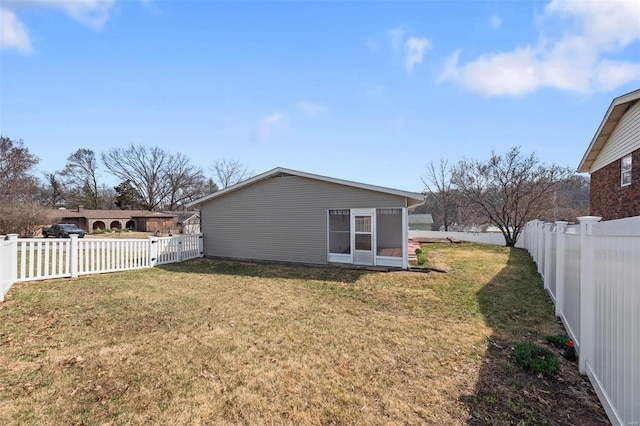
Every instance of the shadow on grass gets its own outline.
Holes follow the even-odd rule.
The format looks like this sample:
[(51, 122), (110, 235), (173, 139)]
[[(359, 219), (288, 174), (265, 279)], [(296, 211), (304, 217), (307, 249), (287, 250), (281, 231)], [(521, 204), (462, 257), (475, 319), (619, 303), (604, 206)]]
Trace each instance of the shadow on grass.
[(557, 350), (546, 344), (545, 336), (562, 330), (553, 313), (553, 306), (545, 292), (534, 264), (526, 251), (521, 249), (511, 249), (507, 265), (487, 284), (476, 293), (480, 310), (486, 322), (494, 331), (492, 336), (487, 336), (487, 348), (475, 387), (469, 395), (460, 399), (468, 407), (470, 415), (469, 425), (596, 425), (609, 424), (606, 415), (589, 382), (585, 377), (579, 375), (577, 365), (559, 357), (561, 372), (557, 378), (547, 379), (526, 373), (510, 359), (511, 347), (517, 342), (529, 341), (547, 347), (557, 354)]
[(212, 259), (197, 259), (189, 261), (158, 266), (158, 268), (171, 272), (241, 276), (261, 278), (293, 279), (300, 280), (323, 281), (353, 283), (357, 282), (362, 276), (373, 272), (363, 269), (354, 269), (335, 266), (323, 266), (288, 264), (243, 262)]

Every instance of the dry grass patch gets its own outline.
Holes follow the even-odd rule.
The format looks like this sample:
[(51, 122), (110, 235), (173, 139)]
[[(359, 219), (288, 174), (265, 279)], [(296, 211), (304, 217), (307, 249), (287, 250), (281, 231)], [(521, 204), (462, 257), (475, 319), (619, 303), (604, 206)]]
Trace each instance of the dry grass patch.
[[(110, 230), (108, 231), (101, 231), (97, 233), (88, 233), (85, 238), (96, 239), (147, 239), (151, 236), (155, 236), (157, 234), (151, 232), (129, 231)], [(164, 234), (160, 236), (168, 236)]]
[[(115, 424), (306, 423), (383, 424), (394, 423), (465, 424), (473, 418), (473, 407), (467, 402), (481, 376), (491, 323), (479, 293), (487, 284), (502, 288), (497, 279), (505, 269), (514, 267), (513, 276), (531, 275), (529, 264), (509, 265), (509, 249), (474, 246), (428, 246), (429, 253), (437, 252), (452, 271), (448, 274), (401, 275), (336, 269), (256, 265), (200, 260), (146, 270), (16, 285), (0, 308), (0, 424)], [(521, 313), (523, 331), (551, 328), (555, 321), (547, 306), (544, 316), (532, 320)], [(536, 304), (548, 303), (538, 292)], [(535, 308), (527, 313), (540, 315)]]

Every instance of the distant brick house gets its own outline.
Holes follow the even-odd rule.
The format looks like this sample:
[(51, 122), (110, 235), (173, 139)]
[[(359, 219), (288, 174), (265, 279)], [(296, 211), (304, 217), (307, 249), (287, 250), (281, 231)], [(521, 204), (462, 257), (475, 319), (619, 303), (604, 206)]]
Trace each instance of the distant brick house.
[(640, 89), (614, 99), (604, 117), (578, 168), (579, 172), (584, 173), (588, 172), (591, 176), (590, 202), (591, 208), (591, 215), (600, 216), (607, 220), (636, 216), (640, 216)]
[(171, 231), (177, 232), (177, 223), (176, 219), (178, 214), (171, 214), (141, 210), (87, 210), (81, 205), (75, 210), (60, 209), (52, 211), (50, 216), (52, 223), (73, 223), (88, 232), (105, 229), (128, 229), (145, 232), (156, 232), (167, 233)]

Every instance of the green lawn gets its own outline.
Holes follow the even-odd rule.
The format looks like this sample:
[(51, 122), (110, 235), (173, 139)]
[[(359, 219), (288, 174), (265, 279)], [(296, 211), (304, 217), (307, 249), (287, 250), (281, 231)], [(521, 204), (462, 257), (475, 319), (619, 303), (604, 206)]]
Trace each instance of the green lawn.
[[(208, 424), (215, 423), (272, 424), (293, 423), (384, 424), (570, 424), (575, 418), (554, 420), (554, 410), (545, 411), (544, 404), (526, 399), (558, 386), (557, 379), (525, 378), (508, 356), (508, 345), (523, 340), (535, 341), (562, 332), (527, 254), (521, 250), (471, 244), (424, 245), (430, 264), (449, 270), (447, 274), (369, 272), (339, 269), (245, 264), (200, 260), (137, 271), (17, 284), (0, 306), (0, 424)], [(566, 408), (557, 415), (603, 415), (592, 392), (585, 392), (580, 401), (566, 397)], [(565, 363), (564, 387), (573, 379), (576, 387), (589, 384), (577, 376), (575, 365)], [(484, 386), (503, 375), (501, 383)]]

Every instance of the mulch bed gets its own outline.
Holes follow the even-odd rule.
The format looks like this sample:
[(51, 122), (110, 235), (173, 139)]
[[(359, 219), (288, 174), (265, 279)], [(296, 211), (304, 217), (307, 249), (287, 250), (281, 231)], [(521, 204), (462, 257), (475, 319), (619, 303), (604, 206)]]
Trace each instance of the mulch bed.
[[(471, 415), (468, 425), (550, 425), (554, 426), (595, 425), (609, 425), (610, 423), (591, 385), (586, 377), (579, 374), (577, 364), (558, 355), (561, 369), (560, 373), (554, 380), (526, 373), (509, 357), (512, 343), (495, 340), (491, 338), (474, 394), (462, 402), (469, 407)], [(557, 355), (559, 350), (542, 342), (534, 342), (553, 350)]]

